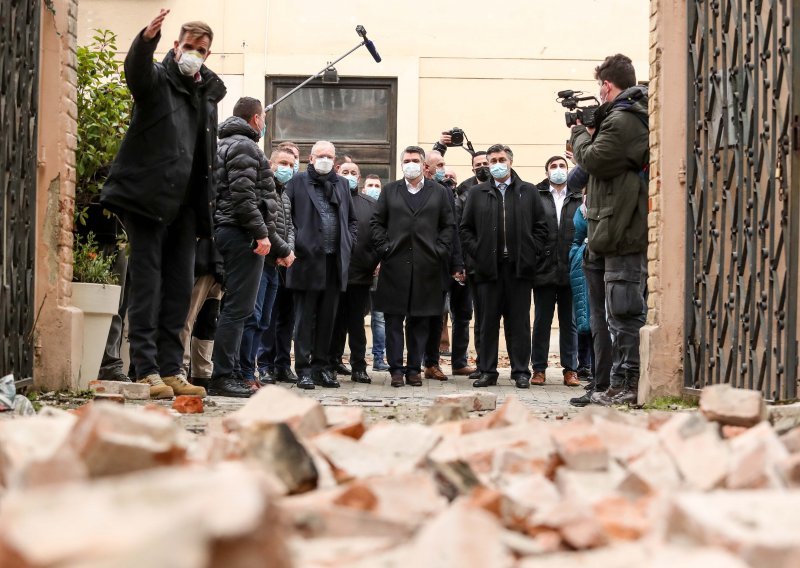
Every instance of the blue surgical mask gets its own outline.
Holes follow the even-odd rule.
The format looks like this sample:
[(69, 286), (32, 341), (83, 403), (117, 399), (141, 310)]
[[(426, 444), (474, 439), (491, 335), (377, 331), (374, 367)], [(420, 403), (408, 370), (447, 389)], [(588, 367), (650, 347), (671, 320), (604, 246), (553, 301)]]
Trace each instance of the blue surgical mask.
[(508, 164), (504, 163), (495, 163), (490, 166), (490, 173), (494, 179), (504, 179), (508, 176), (509, 168)]
[(358, 185), (358, 176), (348, 175), (346, 176), (342, 176), (344, 177), (348, 180), (349, 188), (352, 190), (356, 189)]
[(279, 166), (274, 172), (275, 177), (281, 184), (285, 184), (294, 176), (294, 171), (292, 167), (286, 166)]
[(381, 192), (381, 189), (375, 186), (371, 187), (365, 188), (364, 192), (367, 196), (371, 197), (377, 201), (379, 197)]
[(562, 168), (558, 168), (549, 171), (549, 179), (551, 183), (555, 185), (559, 185), (564, 184), (567, 180), (567, 171)]
[(445, 176), (445, 170), (443, 169), (437, 169), (435, 172), (434, 176), (436, 180), (436, 181), (440, 182), (444, 180)]
[(295, 174), (298, 173), (299, 169), (299, 160), (295, 160), (295, 162), (293, 166), (293, 171)]

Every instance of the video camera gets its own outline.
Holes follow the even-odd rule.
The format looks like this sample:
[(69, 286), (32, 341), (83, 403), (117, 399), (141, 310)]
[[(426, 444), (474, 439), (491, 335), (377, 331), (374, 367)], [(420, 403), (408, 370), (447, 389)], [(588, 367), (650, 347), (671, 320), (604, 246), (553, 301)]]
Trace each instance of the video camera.
[[(564, 90), (557, 93), (557, 101), (564, 107), (574, 112), (565, 112), (565, 119), (567, 127), (571, 127), (576, 125), (579, 119), (583, 125), (592, 128), (596, 127), (595, 114), (601, 104), (595, 96), (579, 96), (584, 94), (580, 91)], [(580, 107), (579, 103), (586, 101), (593, 101), (597, 104)]]

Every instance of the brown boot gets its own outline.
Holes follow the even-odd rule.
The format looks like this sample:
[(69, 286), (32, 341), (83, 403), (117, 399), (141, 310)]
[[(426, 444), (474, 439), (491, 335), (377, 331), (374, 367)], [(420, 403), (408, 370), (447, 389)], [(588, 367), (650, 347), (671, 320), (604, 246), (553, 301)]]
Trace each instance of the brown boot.
[(163, 382), (173, 390), (175, 395), (185, 395), (202, 397), (206, 397), (206, 391), (203, 387), (190, 384), (183, 375), (179, 374), (180, 375), (162, 377)]
[(546, 382), (545, 371), (534, 371), (531, 379), (529, 384), (536, 386), (543, 386)]
[(150, 385), (150, 398), (155, 399), (168, 399), (174, 397), (174, 392), (172, 388), (164, 383), (164, 382), (158, 374), (150, 374), (139, 380), (136, 382)]
[(413, 371), (409, 371), (406, 376), (406, 384), (413, 387), (417, 387), (422, 386), (422, 379), (419, 372)]
[(581, 384), (576, 371), (569, 370), (564, 372), (563, 378), (564, 386), (575, 387), (581, 386)]
[(447, 376), (443, 372), (438, 364), (425, 368), (424, 376), (428, 379), (433, 379), (441, 381), (447, 381)]

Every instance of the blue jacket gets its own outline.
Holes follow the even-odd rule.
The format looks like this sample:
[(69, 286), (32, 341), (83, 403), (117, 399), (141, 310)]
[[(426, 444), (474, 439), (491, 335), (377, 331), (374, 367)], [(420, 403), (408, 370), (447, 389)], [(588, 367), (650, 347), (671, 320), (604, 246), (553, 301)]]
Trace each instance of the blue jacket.
[(590, 313), (588, 291), (583, 270), (583, 259), (588, 240), (587, 236), (588, 226), (583, 207), (579, 207), (575, 212), (573, 219), (574, 229), (573, 243), (569, 254), (570, 266), (570, 281), (573, 297), (573, 307), (578, 334), (591, 334), (590, 321)]

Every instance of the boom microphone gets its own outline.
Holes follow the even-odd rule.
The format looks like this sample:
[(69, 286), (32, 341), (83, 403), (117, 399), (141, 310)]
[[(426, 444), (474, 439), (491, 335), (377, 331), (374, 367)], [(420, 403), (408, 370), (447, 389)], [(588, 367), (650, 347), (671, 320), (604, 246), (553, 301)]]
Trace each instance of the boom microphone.
[(379, 63), (382, 61), (381, 57), (378, 53), (374, 44), (371, 40), (365, 40), (365, 46), (376, 62)]
[(380, 63), (382, 59), (378, 53), (374, 44), (371, 40), (367, 39), (367, 34), (366, 29), (361, 25), (357, 25), (356, 30), (357, 34), (364, 40), (364, 44), (367, 49), (377, 63)]

